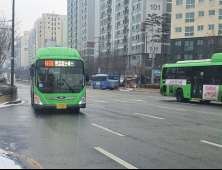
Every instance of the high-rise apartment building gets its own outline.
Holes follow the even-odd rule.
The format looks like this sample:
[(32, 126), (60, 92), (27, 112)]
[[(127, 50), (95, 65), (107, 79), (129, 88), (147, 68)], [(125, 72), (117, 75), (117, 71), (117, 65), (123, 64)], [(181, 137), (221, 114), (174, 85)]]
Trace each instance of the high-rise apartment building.
[(16, 67), (20, 69), (27, 69), (29, 68), (29, 64), (28, 47), (28, 42), (30, 34), (30, 32), (29, 31), (25, 31), (23, 36), (22, 36), (16, 41), (15, 52), (15, 58), (17, 65)]
[(38, 19), (36, 22), (36, 51), (40, 48), (44, 48), (46, 43), (46, 40), (49, 39), (55, 40), (58, 43), (67, 43), (67, 17), (66, 15), (62, 15), (45, 13), (43, 15), (42, 13), (42, 18)]
[[(149, 59), (149, 55), (152, 51), (152, 47), (151, 43), (145, 44), (151, 41), (150, 36), (147, 32), (145, 26), (145, 21), (148, 14), (154, 13), (160, 16), (165, 13), (171, 13), (171, 6), (172, 0), (101, 0), (101, 27), (100, 32), (101, 42), (101, 53), (104, 54), (111, 51), (115, 51), (119, 53), (128, 57), (130, 63), (140, 63), (138, 64), (146, 63), (145, 66), (150, 66), (151, 63)], [(162, 50), (161, 43), (155, 45), (156, 50), (155, 54), (161, 54)], [(165, 53), (169, 55), (169, 41), (168, 44), (166, 43)]]
[(214, 52), (218, 52), (211, 49), (217, 46), (216, 43), (220, 46), (222, 45), (222, 40), (218, 38), (222, 35), (222, 0), (174, 0), (172, 3), (172, 9), (171, 44), (171, 56), (175, 62), (181, 60), (211, 59)]
[(29, 66), (34, 63), (36, 56), (36, 24), (34, 24), (34, 26), (32, 30), (31, 29), (29, 38), (28, 42), (28, 58)]
[(100, 17), (100, 12), (99, 14), (100, 6), (100, 0), (69, 0), (67, 1), (68, 9), (67, 13), (68, 21), (68, 45), (70, 48), (74, 48), (78, 50), (83, 58), (85, 59), (90, 58), (94, 58), (94, 56), (96, 52), (94, 43), (99, 35), (100, 23), (99, 25)]

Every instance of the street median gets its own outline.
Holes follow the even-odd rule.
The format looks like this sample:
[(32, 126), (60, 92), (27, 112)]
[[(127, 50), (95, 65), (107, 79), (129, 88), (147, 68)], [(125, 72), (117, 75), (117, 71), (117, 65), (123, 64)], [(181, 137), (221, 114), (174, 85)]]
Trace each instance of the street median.
[(12, 102), (18, 100), (18, 98), (17, 87), (13, 86), (15, 87), (12, 87), (9, 85), (5, 83), (0, 83), (0, 104), (8, 102)]

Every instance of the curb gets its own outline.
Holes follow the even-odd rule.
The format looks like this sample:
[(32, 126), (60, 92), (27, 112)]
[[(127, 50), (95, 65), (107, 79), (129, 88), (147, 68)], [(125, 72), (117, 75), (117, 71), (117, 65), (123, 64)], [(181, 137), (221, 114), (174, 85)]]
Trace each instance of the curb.
[(20, 100), (19, 98), (18, 100), (4, 103), (4, 105), (17, 104), (23, 103), (22, 102), (21, 98)]

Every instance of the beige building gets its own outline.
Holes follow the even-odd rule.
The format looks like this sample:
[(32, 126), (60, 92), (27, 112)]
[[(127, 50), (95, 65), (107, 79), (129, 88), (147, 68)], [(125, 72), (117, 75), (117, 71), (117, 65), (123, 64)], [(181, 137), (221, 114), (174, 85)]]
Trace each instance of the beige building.
[(45, 13), (43, 15), (42, 13), (42, 18), (38, 19), (36, 22), (36, 52), (39, 48), (43, 48), (46, 47), (46, 41), (50, 39), (60, 44), (61, 43), (67, 43), (67, 17), (66, 15), (62, 15)]
[(213, 53), (218, 51), (207, 51), (206, 47), (215, 43), (210, 40), (210, 37), (217, 37), (222, 35), (222, 0), (172, 0), (172, 11), (171, 34), (171, 55), (175, 61), (182, 60), (189, 60), (198, 59), (211, 58)]

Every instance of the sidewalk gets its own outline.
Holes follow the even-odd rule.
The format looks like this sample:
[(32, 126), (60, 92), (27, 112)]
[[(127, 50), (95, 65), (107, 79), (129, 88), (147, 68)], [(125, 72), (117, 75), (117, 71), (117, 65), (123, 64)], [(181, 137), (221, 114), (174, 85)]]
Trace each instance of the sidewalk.
[(3, 151), (5, 150), (0, 149), (0, 169), (23, 169), (18, 165), (14, 162), (14, 161), (7, 157), (7, 152)]

